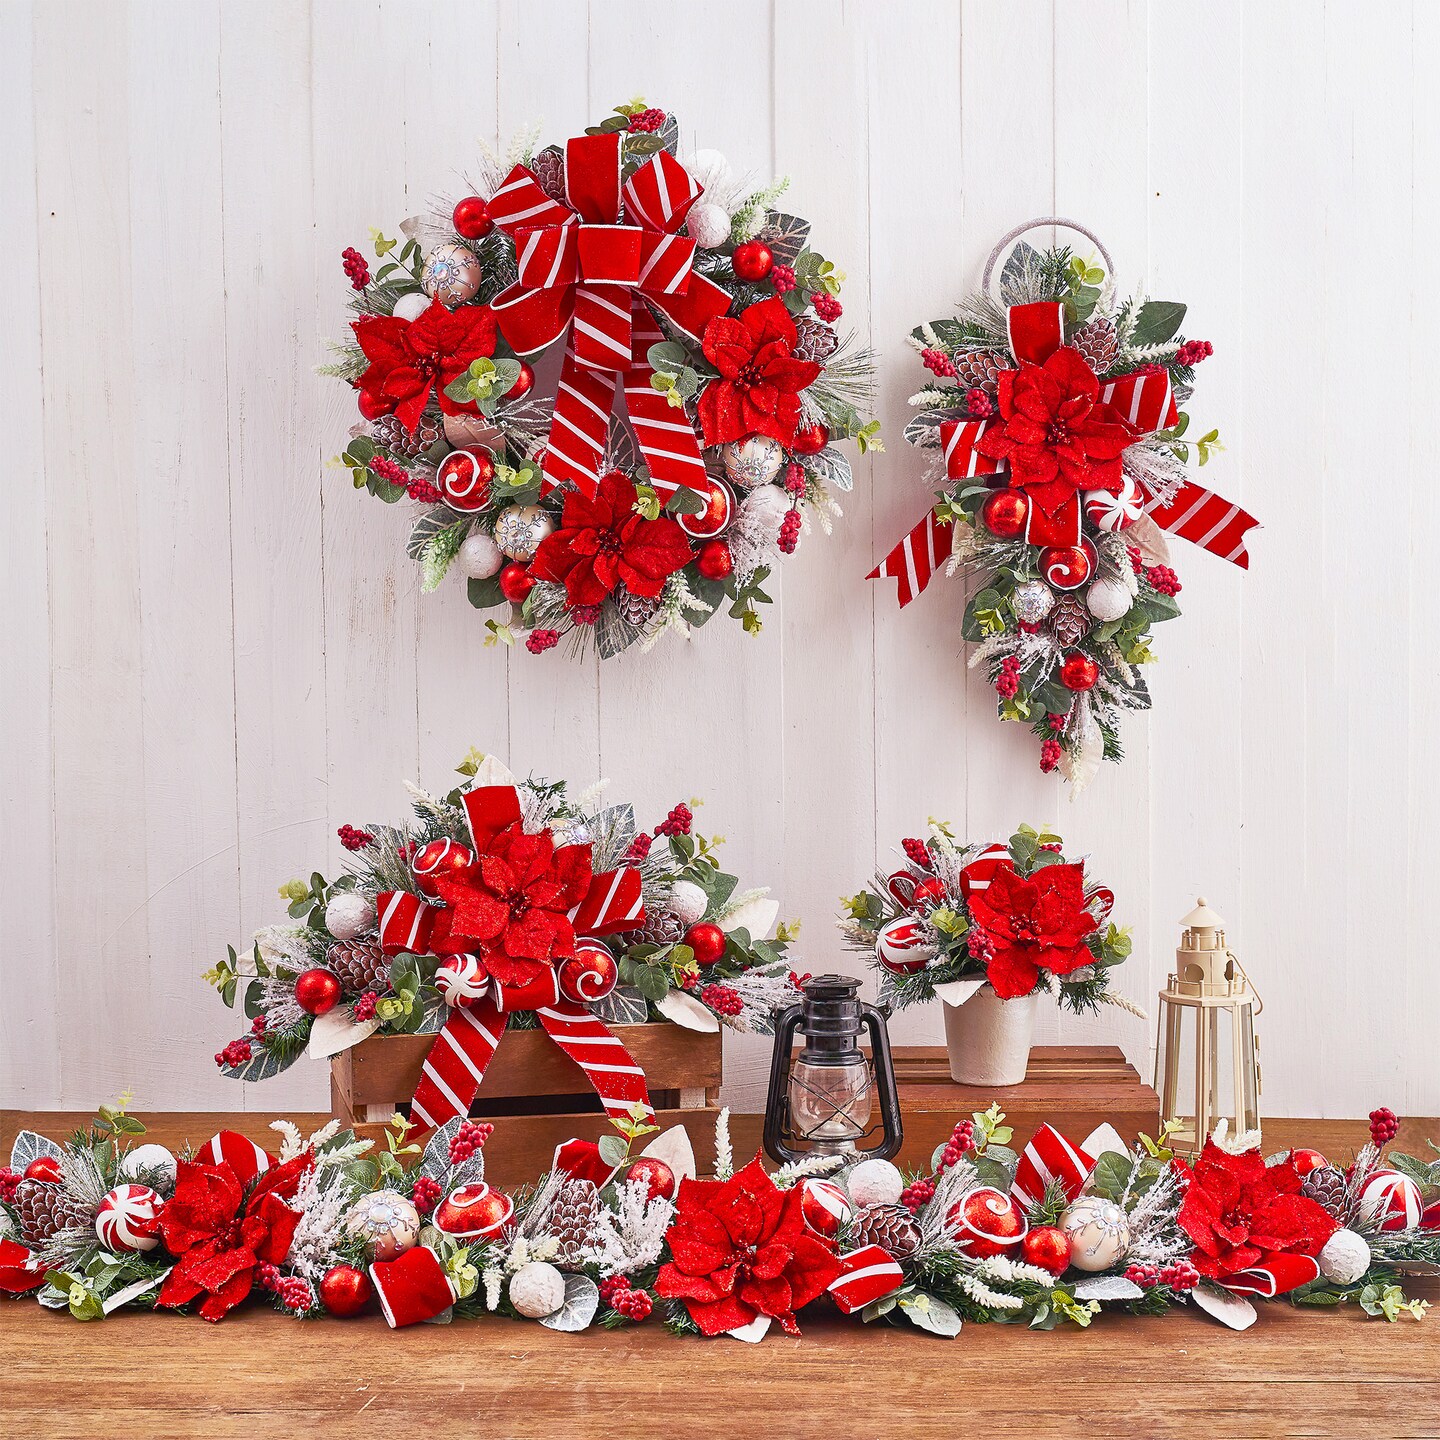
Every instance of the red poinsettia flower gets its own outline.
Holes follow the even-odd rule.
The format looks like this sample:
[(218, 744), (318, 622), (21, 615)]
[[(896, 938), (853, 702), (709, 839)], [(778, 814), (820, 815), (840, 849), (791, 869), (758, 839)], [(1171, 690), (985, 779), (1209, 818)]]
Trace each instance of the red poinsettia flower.
[(661, 1266), (655, 1288), (660, 1296), (683, 1300), (692, 1318), (707, 1337), (746, 1325), (762, 1314), (777, 1320), (787, 1334), (799, 1334), (794, 1312), (823, 1293), (840, 1272), (833, 1246), (810, 1231), (801, 1217), (801, 1187), (782, 1192), (764, 1171), (758, 1158), (725, 1181), (682, 1180), (674, 1218), (666, 1236), (673, 1260)]
[(1045, 514), (1053, 516), (1078, 491), (1099, 490), (1118, 491), (1122, 483), (1120, 456), (1139, 434), (1110, 404), (1099, 401), (1099, 379), (1077, 350), (1062, 345), (1041, 365), (1022, 362), (1017, 370), (1003, 371), (998, 378), (999, 419), (988, 427), (975, 447), (987, 457), (1008, 462), (1010, 486), (1024, 489)]
[(1085, 906), (1083, 865), (1059, 863), (1043, 867), (1026, 879), (1007, 861), (998, 867), (987, 888), (973, 892), (969, 901), (972, 922), (988, 942), (987, 980), (1002, 1000), (1028, 995), (1036, 986), (1041, 968), (1062, 976), (1093, 962), (1094, 957), (1083, 941), (1098, 925)]
[(788, 446), (794, 441), (800, 417), (799, 393), (816, 380), (824, 367), (793, 356), (799, 336), (793, 320), (780, 299), (772, 298), (751, 305), (738, 316), (710, 319), (702, 335), (703, 353), (720, 373), (701, 393), (698, 409), (706, 445), (718, 445), (760, 432)]
[(1176, 1164), (1190, 1179), (1177, 1221), (1196, 1246), (1191, 1261), (1202, 1275), (1218, 1280), (1262, 1263), (1275, 1254), (1316, 1256), (1339, 1224), (1319, 1203), (1301, 1194), (1301, 1177), (1290, 1159), (1268, 1167), (1257, 1149), (1233, 1155), (1209, 1140), (1192, 1169), (1179, 1160)]
[(351, 325), (358, 342), (370, 365), (357, 382), (372, 415), (394, 412), (412, 434), (433, 392), (437, 395), (442, 411), (450, 415), (474, 409), (473, 402), (456, 402), (444, 394), (445, 388), (465, 372), (475, 359), (493, 355), (496, 342), (496, 322), (488, 306), (463, 305), (450, 312), (438, 299), (413, 322), (392, 316), (365, 316)]
[(602, 478), (594, 498), (572, 492), (566, 496), (559, 528), (542, 541), (531, 564), (531, 574), (538, 579), (565, 584), (567, 608), (598, 605), (620, 585), (636, 596), (657, 598), (667, 577), (694, 559), (686, 534), (674, 519), (663, 515), (651, 521), (636, 513), (637, 487), (623, 475), (613, 471)]
[(247, 1201), (243, 1184), (229, 1164), (209, 1165), (179, 1161), (175, 1194), (162, 1211), (160, 1225), (165, 1247), (179, 1259), (160, 1290), (159, 1305), (181, 1306), (204, 1294), (198, 1313), (207, 1320), (218, 1321), (251, 1292), (257, 1267), (263, 1263), (279, 1265), (285, 1259), (301, 1215), (283, 1202), (293, 1198), (300, 1181), (314, 1160), (309, 1152), (260, 1174)]
[(591, 847), (587, 844), (556, 848), (550, 830), (528, 835), (517, 821), (495, 836), (473, 872), (461, 878), (440, 878), (435, 885), (446, 905), (450, 940), (459, 939), (478, 953), (490, 974), (502, 985), (522, 985), (535, 979), (557, 960), (574, 954), (576, 935), (567, 913), (585, 897), (592, 878)]

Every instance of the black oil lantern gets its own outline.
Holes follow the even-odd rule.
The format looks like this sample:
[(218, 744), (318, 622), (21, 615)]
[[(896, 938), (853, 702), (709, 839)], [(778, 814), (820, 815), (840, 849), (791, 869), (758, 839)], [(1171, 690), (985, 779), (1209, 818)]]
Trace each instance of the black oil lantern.
[[(788, 1007), (777, 1015), (763, 1139), (765, 1151), (777, 1162), (791, 1162), (813, 1154), (853, 1154), (861, 1157), (890, 1158), (901, 1149), (903, 1131), (886, 1024), (886, 1011), (860, 1001), (858, 978), (826, 974), (803, 982), (803, 1002)], [(867, 1146), (863, 1142), (876, 1133), (872, 1120), (878, 1098), (880, 1143)], [(870, 1034), (870, 1058), (858, 1048), (862, 1027)], [(805, 1036), (802, 1050), (792, 1058), (792, 1045), (797, 1028)]]

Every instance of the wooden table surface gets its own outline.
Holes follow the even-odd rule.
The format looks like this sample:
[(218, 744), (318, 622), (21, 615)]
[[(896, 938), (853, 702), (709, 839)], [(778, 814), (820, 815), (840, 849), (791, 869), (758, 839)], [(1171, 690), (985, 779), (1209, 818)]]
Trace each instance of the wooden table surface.
[[(1369, 1321), (1356, 1308), (1319, 1312), (1263, 1304), (1254, 1328), (1238, 1335), (1191, 1311), (1145, 1320), (1105, 1314), (1089, 1329), (1033, 1333), (1007, 1325), (970, 1326), (952, 1343), (889, 1327), (864, 1327), (828, 1314), (803, 1315), (800, 1340), (773, 1335), (760, 1344), (673, 1339), (655, 1325), (569, 1336), (503, 1320), (388, 1331), (378, 1316), (304, 1323), (254, 1307), (213, 1326), (189, 1317), (124, 1312), (88, 1326), (18, 1301), (0, 1305), (0, 1435), (57, 1437), (326, 1436), (447, 1434), (592, 1440), (611, 1437), (825, 1436), (826, 1440), (906, 1434), (1034, 1437), (1085, 1432), (1105, 1436), (1440, 1436), (1440, 1308), (1424, 1323)], [(150, 1134), (161, 1141), (208, 1137), (221, 1117), (159, 1117)], [(55, 1117), (22, 1117), (50, 1133), (63, 1133)], [(1329, 1122), (1323, 1133), (1355, 1136), (1356, 1126)], [(4, 1144), (22, 1116), (0, 1116)], [(1285, 1143), (1278, 1125), (1267, 1134), (1267, 1146)], [(1440, 1303), (1439, 1285), (1416, 1290)]]

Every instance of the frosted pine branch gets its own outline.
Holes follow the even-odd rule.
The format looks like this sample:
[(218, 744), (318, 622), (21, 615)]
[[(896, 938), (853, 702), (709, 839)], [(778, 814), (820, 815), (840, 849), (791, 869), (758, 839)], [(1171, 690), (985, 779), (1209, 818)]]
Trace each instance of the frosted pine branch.
[(715, 1177), (722, 1180), (730, 1178), (734, 1172), (733, 1152), (729, 1124), (730, 1110), (728, 1106), (722, 1108), (716, 1120), (715, 1133)]

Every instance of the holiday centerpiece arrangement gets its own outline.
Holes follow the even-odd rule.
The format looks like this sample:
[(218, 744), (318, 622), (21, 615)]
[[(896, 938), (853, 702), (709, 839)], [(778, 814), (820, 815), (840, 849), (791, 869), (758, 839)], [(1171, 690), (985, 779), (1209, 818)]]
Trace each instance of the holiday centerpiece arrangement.
[(841, 273), (809, 244), (809, 222), (771, 209), (788, 182), (757, 187), (712, 149), (680, 159), (676, 117), (637, 101), (560, 146), (522, 139), (503, 163), (487, 155), (473, 192), (403, 225), (404, 244), (376, 233), (377, 271), (353, 248), (345, 252), (354, 333), (325, 371), (354, 385), (362, 420), (343, 457), (356, 486), (389, 503), (407, 496), (419, 506), (406, 548), (432, 591), (453, 567), (477, 609), (512, 605), (510, 624), (488, 621), (494, 640), (527, 631), (526, 648), (538, 654), (568, 636), (576, 653), (593, 643), (602, 658), (702, 625), (721, 607), (755, 633), (768, 574), (813, 518), (826, 529), (853, 477), (839, 442), (879, 449), (878, 425), (859, 412), (871, 391), (871, 355), (839, 332)]
[[(1242, 509), (1190, 479), (1188, 463), (1204, 466), (1219, 446), (1217, 430), (1192, 438), (1187, 412), (1197, 366), (1213, 352), (1209, 342), (1185, 339), (1180, 332), (1187, 308), (1182, 303), (1117, 296), (1110, 256), (1088, 230), (1070, 221), (1046, 218), (1017, 228), (992, 252), (979, 292), (962, 301), (955, 316), (920, 325), (910, 338), (934, 378), (910, 401), (919, 409), (906, 428), (907, 440), (942, 451), (945, 480), (936, 502), (869, 576), (896, 578), (902, 608), (924, 590), (937, 570), (963, 568), (977, 580), (966, 606), (962, 632), (997, 693), (1000, 718), (1027, 723), (1040, 741), (1041, 769), (1059, 772), (1079, 790), (1103, 760), (1121, 759), (1120, 715), (1152, 703), (1142, 667), (1152, 661), (1151, 628), (1178, 615), (1180, 586), (1165, 538), (1172, 533), (1247, 569), (1246, 534), (1257, 522)], [(1065, 226), (1096, 241), (1103, 267), (1062, 247), (1038, 250), (1022, 240), (1014, 244), (991, 292), (995, 263), (1006, 246), (1032, 227)]]
[(1088, 1326), (1103, 1307), (1152, 1316), (1191, 1305), (1240, 1330), (1256, 1321), (1255, 1298), (1325, 1307), (1354, 1302), (1370, 1316), (1422, 1318), (1428, 1303), (1404, 1296), (1403, 1273), (1440, 1264), (1440, 1163), (1386, 1150), (1399, 1126), (1389, 1110), (1371, 1112), (1371, 1142), (1345, 1167), (1308, 1148), (1262, 1158), (1255, 1134), (1230, 1139), (1222, 1129), (1192, 1162), (1171, 1151), (1168, 1129), (1129, 1146), (1107, 1125), (1078, 1143), (1046, 1125), (1018, 1155), (998, 1107), (958, 1123), (924, 1175), (905, 1177), (889, 1160), (815, 1156), (768, 1174), (758, 1160), (735, 1168), (725, 1111), (717, 1120), (715, 1178), (697, 1179), (688, 1135), (680, 1126), (659, 1134), (636, 1113), (599, 1141), (561, 1144), (546, 1174), (510, 1193), (487, 1182), (484, 1149), (491, 1127), (457, 1116), (418, 1147), (398, 1117), (380, 1147), (331, 1123), (308, 1139), (281, 1120), (277, 1154), (224, 1130), (194, 1152), (135, 1142), (145, 1127), (121, 1108), (103, 1108), (98, 1121), (63, 1144), (24, 1130), (0, 1174), (0, 1291), (91, 1321), (127, 1307), (183, 1310), (217, 1322), (251, 1299), (299, 1317), (352, 1316), (377, 1306), (390, 1325), (498, 1315), (563, 1331), (660, 1321), (676, 1333), (758, 1340), (773, 1326), (795, 1335), (800, 1310), (822, 1303), (865, 1321), (907, 1322), (930, 1334), (954, 1338), (965, 1321)]
[(1024, 1079), (1037, 996), (1048, 991), (1079, 1014), (1105, 1003), (1135, 1009), (1109, 988), (1110, 970), (1131, 953), (1129, 931), (1108, 922), (1115, 894), (1087, 877), (1084, 861), (1067, 861), (1058, 835), (1022, 825), (1007, 844), (961, 845), (944, 822), (932, 822), (928, 838), (903, 840), (904, 865), (846, 901), (840, 927), (851, 947), (864, 954), (880, 974), (879, 1000), (895, 1008), (942, 999), (952, 1075), (958, 1083), (1013, 1085)]
[(638, 832), (630, 805), (599, 806), (600, 785), (573, 798), (564, 782), (518, 780), (495, 759), (471, 754), (457, 788), (438, 798), (412, 786), (413, 816), (405, 825), (341, 826), (340, 839), (350, 853), (349, 873), (331, 884), (318, 874), (283, 887), (292, 922), (259, 931), (250, 956), (235, 953), (207, 974), (228, 1005), (241, 1004), (252, 1028), (216, 1054), (222, 1073), (250, 1081), (274, 1076), (304, 1054), (327, 1058), (374, 1035), (434, 1035), (411, 1106), (412, 1125), (427, 1129), (466, 1114), (508, 1026), (539, 1028), (579, 1066), (611, 1115), (650, 1111), (645, 1075), (609, 1027), (663, 1019), (698, 1030), (768, 1030), (773, 1012), (798, 994), (783, 956), (790, 936), (784, 925), (768, 940), (779, 909), (764, 890), (744, 890), (720, 867), (713, 842), (694, 833), (691, 807), (678, 804), (653, 832)]

